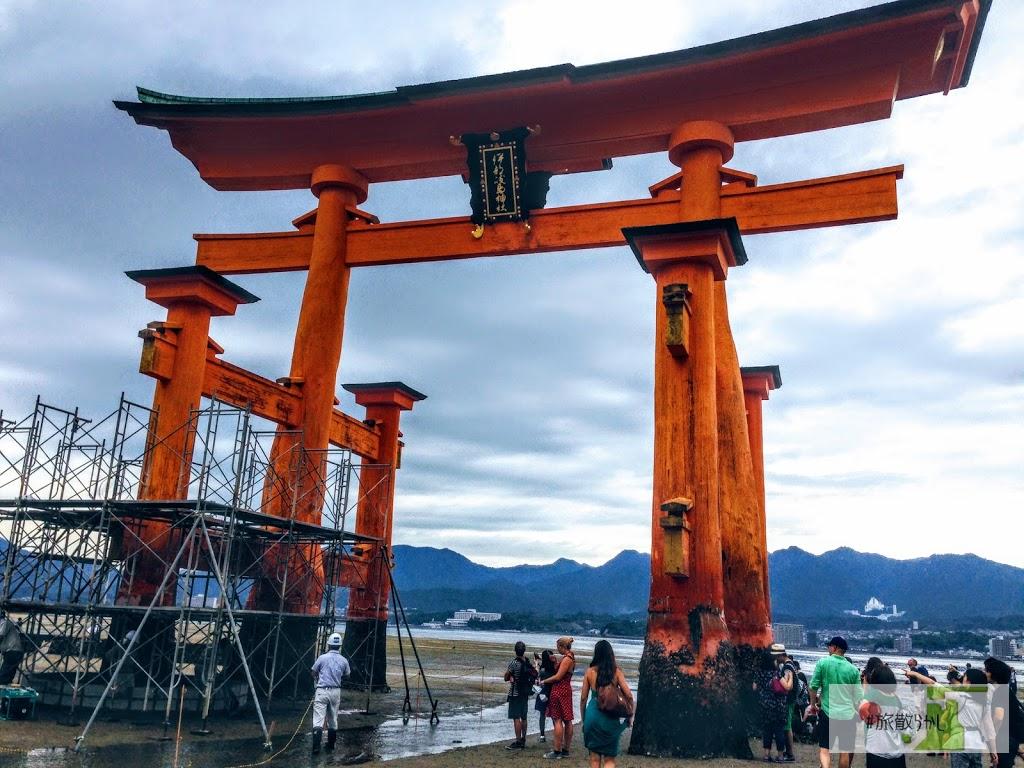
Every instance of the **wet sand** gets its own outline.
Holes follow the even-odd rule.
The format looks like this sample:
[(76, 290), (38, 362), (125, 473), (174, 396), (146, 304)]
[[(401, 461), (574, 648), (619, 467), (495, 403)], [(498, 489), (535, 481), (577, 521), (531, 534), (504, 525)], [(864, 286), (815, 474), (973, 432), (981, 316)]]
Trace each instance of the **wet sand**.
[[(388, 762), (395, 768), (510, 768), (517, 766), (559, 765), (564, 766), (588, 766), (587, 753), (583, 747), (581, 735), (576, 733), (569, 758), (558, 761), (547, 761), (541, 757), (550, 744), (538, 744), (535, 737), (528, 738), (526, 750), (511, 752), (505, 749), (506, 742), (448, 751), (442, 754), (406, 758)], [(659, 758), (626, 754), (630, 733), (628, 729), (623, 735), (620, 754), (616, 761), (617, 768), (748, 768), (761, 762), (760, 741), (751, 741), (752, 752), (756, 756), (754, 760), (744, 760), (725, 758), (707, 759)], [(818, 750), (816, 745), (797, 744), (795, 748), (797, 762), (791, 765), (818, 768)], [(908, 768), (947, 768), (949, 763), (940, 758), (914, 755), (907, 758)], [(864, 768), (864, 755), (855, 755), (853, 768)]]
[[(428, 724), (429, 704), (424, 683), (413, 664), (409, 665), (409, 696), (417, 716), (404, 726), (400, 718), (405, 689), (395, 638), (388, 638), (390, 694), (372, 694), (368, 713), (366, 692), (344, 691), (338, 750), (332, 755), (311, 756), (307, 702), (274, 706), (268, 716), (274, 749), (265, 752), (255, 714), (247, 713), (230, 718), (210, 718), (211, 735), (202, 736), (189, 733), (199, 722), (186, 718), (182, 725), (180, 742), (175, 740), (177, 720), (166, 731), (171, 740), (159, 741), (165, 733), (160, 716), (124, 717), (116, 722), (98, 719), (81, 754), (67, 753), (90, 713), (81, 713), (81, 725), (72, 728), (56, 723), (66, 712), (41, 710), (37, 721), (0, 721), (0, 766), (16, 768), (228, 768), (259, 764), (276, 754), (269, 766), (345, 765), (347, 759), (374, 754), (395, 758), (388, 762), (398, 768), (491, 768), (549, 764), (542, 757), (552, 743), (537, 741), (537, 717), (531, 708), (526, 750), (506, 751), (513, 732), (503, 713), (506, 685), (501, 678), (511, 655), (511, 644), (455, 639), (421, 639), (417, 645), (431, 691), (439, 702), (440, 726), (433, 730)], [(622, 752), (616, 764), (622, 768), (740, 768), (754, 763), (735, 759), (697, 760), (626, 755), (630, 731), (623, 734)], [(587, 756), (578, 724), (570, 758), (558, 763), (567, 766), (587, 766)], [(797, 745), (798, 765), (817, 767), (817, 748), (812, 745)], [(911, 768), (947, 768), (944, 760), (916, 755), (907, 759)], [(636, 661), (623, 659), (627, 678), (636, 679)], [(578, 655), (578, 672), (590, 661), (583, 653)], [(753, 755), (761, 755), (760, 743), (751, 742)], [(853, 768), (864, 768), (863, 756), (857, 756)]]
[[(484, 642), (462, 639), (417, 638), (417, 646), (425, 675), (421, 678), (407, 640), (405, 646), (407, 677), (403, 677), (397, 638), (388, 638), (388, 682), (392, 690), (388, 695), (351, 691), (343, 692), (341, 729), (346, 732), (351, 752), (387, 719), (396, 720), (401, 714), (407, 682), (413, 711), (420, 717), (412, 722), (424, 736), (430, 709), (427, 687), (438, 702), (437, 712), (443, 720), (465, 722), (474, 730), (476, 713), (490, 712), (504, 704), (507, 685), (502, 678), (513, 649), (514, 634), (508, 643)], [(73, 746), (91, 712), (79, 711), (77, 727), (58, 724), (66, 715), (66, 711), (41, 708), (35, 721), (0, 721), (0, 766), (8, 755), (25, 755), (28, 751), (62, 749)], [(183, 721), (180, 735), (182, 744), (193, 745), (198, 752), (231, 750), (262, 756), (262, 737), (254, 711), (226, 718), (210, 717), (210, 735), (202, 736), (190, 733), (200, 722), (187, 716)], [(172, 712), (171, 725), (164, 729), (162, 714), (151, 713), (144, 715), (119, 715), (114, 722), (102, 714), (91, 728), (84, 746), (90, 749), (126, 745), (162, 746), (161, 737), (177, 737), (177, 716)], [(265, 716), (276, 752), (297, 732), (289, 756), (300, 746), (307, 749), (310, 724), (306, 702), (276, 704)], [(467, 742), (496, 738), (490, 728), (466, 737)], [(446, 748), (459, 739), (459, 733), (445, 733), (443, 745), (434, 740), (434, 748)], [(636, 661), (623, 664), (628, 677), (636, 678)], [(577, 656), (579, 674), (590, 659), (582, 653)], [(406, 738), (404, 749), (415, 746), (416, 734)], [(536, 716), (531, 710), (530, 731), (537, 731)], [(501, 749), (501, 758), (514, 757)], [(145, 761), (137, 768), (149, 768)], [(386, 728), (380, 737), (387, 738)]]

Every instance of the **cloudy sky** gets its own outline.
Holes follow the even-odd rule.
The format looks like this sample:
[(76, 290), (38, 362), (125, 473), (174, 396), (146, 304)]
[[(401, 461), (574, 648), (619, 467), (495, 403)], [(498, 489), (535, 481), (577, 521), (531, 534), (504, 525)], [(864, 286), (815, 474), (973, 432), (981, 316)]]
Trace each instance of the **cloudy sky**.
[[(159, 130), (138, 127), (109, 101), (134, 97), (135, 84), (182, 95), (287, 96), (342, 94), (561, 63), (583, 64), (690, 47), (866, 6), (873, 3), (772, 0), (577, 2), (296, 3), (270, 10), (249, 2), (44, 2), (0, 0), (0, 405), (7, 413), (28, 412), (35, 395), (98, 415), (113, 408), (121, 391), (147, 403), (152, 383), (137, 374), (137, 328), (164, 315), (122, 274), (125, 269), (187, 265), (195, 259), (191, 232), (279, 231), (316, 203), (309, 192), (223, 193), (208, 188)], [(732, 322), (743, 364), (780, 364), (785, 385), (765, 407), (769, 545), (821, 552), (842, 545), (902, 558), (966, 551), (1022, 566), (1024, 485), (1024, 133), (1018, 101), (1024, 92), (1017, 31), (1024, 28), (1024, 4), (1002, 1), (991, 12), (969, 88), (897, 104), (888, 122), (739, 145), (730, 166), (754, 172), (762, 185), (905, 163), (898, 221), (746, 238), (750, 263), (729, 275)], [(649, 550), (654, 286), (626, 248), (358, 270), (353, 274), (339, 383), (400, 379), (430, 396), (403, 420), (407, 446), (398, 484), (395, 542), (450, 547), (489, 565), (549, 561), (561, 556), (598, 564), (624, 548)], [(212, 334), (227, 350), (224, 358), (272, 378), (286, 373), (304, 274), (238, 278), (264, 301), (214, 322)], [(550, 206), (644, 197), (648, 185), (674, 172), (664, 155), (617, 159), (613, 171), (554, 178)], [(387, 221), (467, 214), (469, 193), (458, 178), (374, 185), (365, 207)], [(343, 409), (358, 415), (350, 396), (341, 391)]]

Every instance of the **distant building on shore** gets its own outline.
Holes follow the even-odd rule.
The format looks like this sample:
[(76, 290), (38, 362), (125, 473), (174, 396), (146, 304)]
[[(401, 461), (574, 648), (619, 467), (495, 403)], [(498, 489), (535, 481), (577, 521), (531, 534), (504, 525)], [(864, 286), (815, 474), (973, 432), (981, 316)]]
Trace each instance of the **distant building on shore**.
[(891, 605), (891, 611), (887, 611), (887, 606), (880, 600), (872, 595), (867, 601), (864, 606), (863, 612), (858, 609), (851, 609), (843, 611), (845, 614), (864, 618), (873, 618), (882, 621), (888, 621), (900, 618), (904, 616), (906, 612), (898, 611), (896, 604)]
[(897, 635), (894, 639), (894, 648), (897, 653), (909, 653), (912, 649), (912, 639), (910, 635)]
[(450, 627), (462, 627), (466, 626), (471, 622), (492, 622), (500, 620), (503, 614), (496, 612), (481, 612), (471, 608), (454, 611), (453, 616), (445, 620), (444, 625)]
[(798, 624), (776, 623), (772, 625), (773, 638), (776, 642), (784, 644), (787, 648), (792, 647), (801, 647), (805, 645), (804, 634), (804, 625)]
[(998, 658), (1010, 658), (1013, 654), (1014, 648), (1011, 640), (1002, 636), (989, 639), (989, 655)]

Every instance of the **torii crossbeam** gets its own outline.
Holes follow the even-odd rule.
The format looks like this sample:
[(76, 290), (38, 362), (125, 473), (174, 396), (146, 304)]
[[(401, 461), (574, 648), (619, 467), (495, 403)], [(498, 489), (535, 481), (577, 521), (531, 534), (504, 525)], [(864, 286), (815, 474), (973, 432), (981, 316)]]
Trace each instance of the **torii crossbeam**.
[[(896, 184), (903, 166), (758, 187), (755, 175), (726, 167), (736, 142), (776, 137), (887, 118), (898, 100), (963, 88), (968, 80), (991, 0), (901, 0), (872, 8), (698, 48), (583, 67), (568, 65), (395, 89), (387, 93), (307, 99), (212, 99), (167, 95), (139, 88), (139, 102), (114, 102), (141, 124), (163, 128), (208, 184), (220, 190), (312, 189), (318, 208), (294, 220), (295, 231), (254, 234), (200, 234), (192, 280), (227, 293), (221, 314), (234, 312), (239, 293), (221, 274), (308, 270), (290, 371), (276, 383), (217, 359), (221, 350), (206, 339), (210, 307), (197, 314), (198, 334), (179, 324), (149, 334), (143, 370), (167, 382), (189, 376), (191, 384), (157, 391), (183, 402), (224, 388), (283, 426), (274, 450), (283, 457), (296, 445), (313, 452), (338, 441), (385, 464), (374, 508), (360, 509), (357, 530), (380, 540), (365, 552), (363, 582), (350, 599), (345, 645), (359, 669), (383, 669), (383, 644), (364, 650), (386, 618), (387, 584), (373, 578), (390, 540), (394, 469), (398, 458), (398, 415), (423, 396), (396, 382), (353, 388), (368, 417), (363, 425), (334, 409), (349, 277), (354, 267), (628, 245), (657, 285), (656, 314), (651, 602), (631, 752), (675, 755), (748, 754), (739, 702), (743, 667), (770, 642), (760, 402), (782, 382), (776, 366), (741, 370), (729, 324), (725, 285), (728, 270), (747, 261), (741, 235), (889, 220), (897, 216)], [(361, 209), (371, 183), (466, 173), (466, 152), (452, 137), (522, 128), (540, 126), (529, 139), (527, 170), (553, 175), (608, 168), (613, 157), (664, 151), (680, 172), (650, 187), (651, 198), (533, 211), (528, 221), (473, 229), (467, 217), (385, 223)], [(317, 519), (316, 494), (307, 494), (294, 512), (300, 519)], [(198, 295), (193, 284), (166, 306), (181, 319), (180, 305)], [(292, 609), (315, 612), (320, 600), (313, 588)], [(279, 496), (266, 511), (287, 515)]]

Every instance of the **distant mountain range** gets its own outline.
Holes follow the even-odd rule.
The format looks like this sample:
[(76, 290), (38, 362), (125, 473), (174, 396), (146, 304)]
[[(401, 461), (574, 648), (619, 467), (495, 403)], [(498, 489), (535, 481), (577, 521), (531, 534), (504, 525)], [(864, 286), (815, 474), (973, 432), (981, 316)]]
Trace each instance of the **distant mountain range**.
[[(956, 555), (947, 554), (907, 560), (897, 560), (844, 547), (817, 556), (793, 546), (769, 554), (773, 615), (777, 619), (820, 620), (844, 617), (844, 611), (863, 607), (870, 597), (906, 612), (905, 619), (948, 619), (959, 616), (999, 618), (1024, 615), (1024, 569), (989, 561), (972, 554)], [(650, 573), (650, 555), (626, 549), (599, 567), (562, 559), (546, 565), (524, 565), (496, 568), (479, 564), (450, 549), (398, 545), (394, 547), (395, 577), (406, 610), (415, 608), (418, 615), (447, 613), (464, 608), (541, 616), (567, 616), (575, 614), (622, 616), (646, 614)], [(69, 600), (69, 585), (59, 563), (53, 561), (43, 564), (46, 599)], [(15, 572), (27, 573), (33, 566), (29, 554), (20, 551), (15, 557)], [(8, 543), (0, 535), (0, 582)], [(28, 597), (27, 585), (16, 588), (16, 597)], [(112, 597), (113, 582), (106, 589)]]
[(405, 605), (426, 612), (442, 612), (469, 607), (484, 611), (546, 615), (563, 615), (581, 613), (621, 615), (646, 611), (650, 574), (650, 557), (646, 554), (627, 549), (601, 566), (591, 566), (562, 558), (548, 565), (528, 565), (494, 568), (478, 564), (451, 550), (398, 545), (394, 547), (395, 580)]
[(907, 560), (897, 560), (844, 547), (815, 556), (796, 547), (770, 553), (769, 562), (773, 611), (803, 616), (824, 616), (863, 606), (870, 597), (875, 597), (886, 605), (896, 604), (901, 611), (906, 610), (908, 619), (946, 617), (952, 614), (995, 617), (1024, 613), (1024, 569), (989, 561), (972, 554), (944, 554)]
[[(896, 560), (843, 547), (817, 556), (792, 546), (769, 554), (773, 614), (777, 617), (800, 618), (842, 616), (844, 610), (861, 608), (871, 596), (907, 611), (906, 619), (946, 618), (956, 614), (984, 617), (1024, 614), (1024, 570), (971, 555), (938, 555), (908, 560)], [(626, 549), (604, 565), (591, 566), (562, 558), (550, 564), (493, 568), (475, 563), (452, 550), (400, 545), (394, 547), (396, 581), (406, 607), (436, 613), (471, 607), (484, 611), (546, 614), (580, 612), (617, 615), (646, 612), (649, 585), (650, 555)]]

